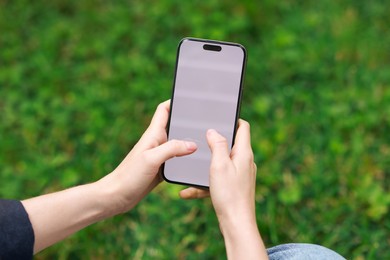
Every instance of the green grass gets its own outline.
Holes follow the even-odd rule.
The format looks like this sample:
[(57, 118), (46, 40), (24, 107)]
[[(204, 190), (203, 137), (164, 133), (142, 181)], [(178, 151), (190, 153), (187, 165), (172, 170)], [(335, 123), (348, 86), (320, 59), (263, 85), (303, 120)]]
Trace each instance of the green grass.
[[(137, 141), (148, 124), (158, 103), (170, 97), (177, 45), (181, 38), (188, 36), (238, 42), (247, 47), (248, 61), (241, 115), (252, 124), (252, 142), (258, 167), (257, 202), (257, 220), (267, 247), (282, 243), (293, 242), (317, 243), (332, 248), (350, 259), (390, 259), (390, 191), (390, 33), (389, 3), (385, 1), (308, 1), (304, 0), (282, 1), (127, 1), (10, 1), (0, 1), (0, 197), (21, 199), (97, 180), (112, 170)], [(210, 201), (180, 201), (177, 194), (181, 187), (163, 183), (131, 212), (94, 225), (39, 254), (36, 259), (62, 259), (155, 258), (174, 259), (225, 258), (224, 245)]]

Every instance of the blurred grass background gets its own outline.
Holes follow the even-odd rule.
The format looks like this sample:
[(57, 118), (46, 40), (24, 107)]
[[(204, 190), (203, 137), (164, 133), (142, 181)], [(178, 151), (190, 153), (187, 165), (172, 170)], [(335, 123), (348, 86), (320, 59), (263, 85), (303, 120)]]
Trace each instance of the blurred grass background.
[[(248, 60), (241, 116), (251, 122), (255, 157), (259, 168), (256, 200), (258, 224), (267, 247), (289, 242), (317, 243), (331, 248), (350, 259), (390, 259), (390, 230), (390, 32), (390, 2), (378, 0), (366, 1), (338, 0), (244, 1), (83, 1), (56, 0), (48, 1), (0, 0), (0, 197), (21, 199), (93, 181), (112, 171), (137, 141), (147, 126), (157, 104), (170, 97), (177, 45), (181, 38), (188, 36), (238, 42), (247, 47)], [(39, 254), (35, 259), (124, 259), (223, 259), (225, 255), (224, 245), (210, 201), (181, 201), (177, 194), (181, 187), (163, 183), (131, 212), (94, 225)]]

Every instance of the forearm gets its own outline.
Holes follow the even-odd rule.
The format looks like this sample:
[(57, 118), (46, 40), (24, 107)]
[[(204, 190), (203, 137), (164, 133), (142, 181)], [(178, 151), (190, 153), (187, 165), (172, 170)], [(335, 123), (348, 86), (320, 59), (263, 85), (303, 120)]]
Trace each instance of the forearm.
[(250, 218), (240, 217), (235, 216), (234, 218), (220, 220), (220, 224), (221, 230), (223, 234), (225, 242), (227, 255), (228, 259), (269, 259), (263, 242), (261, 237), (255, 220)]
[(116, 205), (109, 201), (111, 190), (107, 187), (102, 187), (100, 183), (96, 182), (91, 184), (83, 185), (72, 188), (62, 191), (33, 198), (22, 201), (23, 204), (28, 214), (33, 227), (35, 237), (34, 254), (76, 232), (81, 229), (100, 220), (119, 213)]

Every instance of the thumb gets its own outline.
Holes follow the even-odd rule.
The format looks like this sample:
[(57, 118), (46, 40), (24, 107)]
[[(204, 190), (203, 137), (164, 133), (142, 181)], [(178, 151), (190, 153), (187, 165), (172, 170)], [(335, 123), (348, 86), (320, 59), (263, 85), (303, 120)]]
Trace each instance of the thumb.
[(167, 160), (176, 156), (181, 156), (190, 154), (196, 151), (197, 147), (196, 143), (187, 141), (173, 140), (171, 140), (167, 142), (152, 149), (147, 151), (147, 153), (148, 161), (152, 162), (153, 165), (159, 166)]
[(219, 134), (216, 130), (212, 129), (207, 130), (207, 139), (212, 155), (212, 160), (211, 164), (219, 164), (225, 162), (230, 159), (230, 153), (228, 148), (228, 144), (226, 138)]

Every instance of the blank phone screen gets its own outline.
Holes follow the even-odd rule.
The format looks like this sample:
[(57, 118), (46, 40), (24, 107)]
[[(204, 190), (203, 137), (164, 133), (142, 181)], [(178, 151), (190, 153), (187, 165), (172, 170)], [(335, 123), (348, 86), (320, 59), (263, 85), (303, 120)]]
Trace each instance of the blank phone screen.
[(207, 143), (206, 134), (208, 129), (214, 129), (227, 138), (229, 147), (231, 148), (235, 132), (241, 94), (242, 77), (245, 60), (245, 50), (241, 45), (191, 39), (184, 39), (179, 46), (176, 68), (176, 73), (172, 98), (170, 119), (168, 131), (168, 139), (190, 140), (195, 142), (198, 147), (197, 151), (187, 156), (172, 158), (165, 163), (163, 174), (167, 181), (183, 184), (207, 187), (209, 186), (209, 173), (211, 158), (211, 153)]

